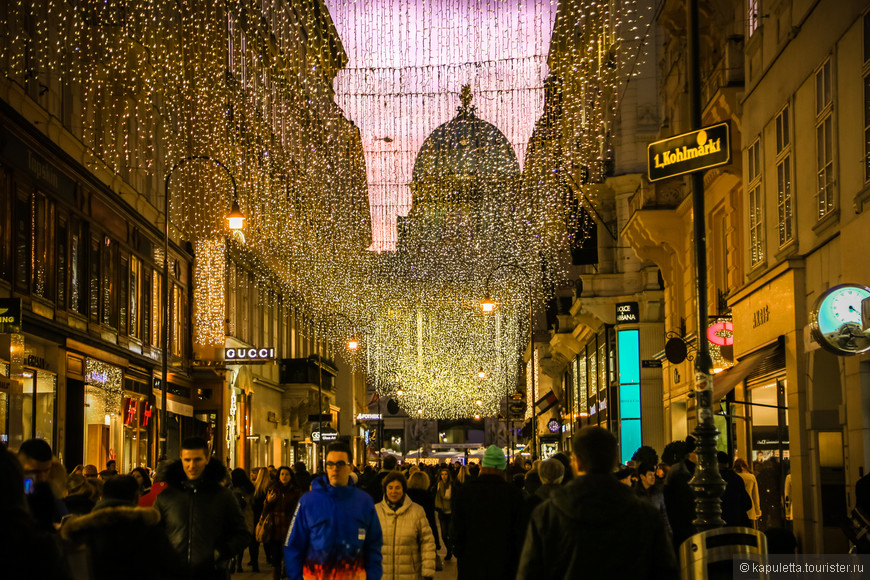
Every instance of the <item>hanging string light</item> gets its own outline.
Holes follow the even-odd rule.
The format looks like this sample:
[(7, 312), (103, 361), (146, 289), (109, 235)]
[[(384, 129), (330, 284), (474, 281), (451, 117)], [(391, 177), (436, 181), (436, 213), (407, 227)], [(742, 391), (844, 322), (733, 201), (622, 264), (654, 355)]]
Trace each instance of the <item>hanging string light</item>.
[[(85, 165), (108, 182), (119, 178), (142, 194), (134, 203), (153, 217), (161, 210), (159, 185), (167, 166), (191, 153), (221, 159), (238, 181), (238, 200), (220, 169), (209, 163), (190, 163), (174, 177), (170, 217), (174, 239), (192, 241), (196, 252), (194, 336), (203, 345), (222, 343), (227, 308), (223, 301), (225, 216), (236, 203), (246, 219), (244, 234), (229, 242), (234, 253), (248, 255), (261, 301), (291, 300), (309, 320), (331, 320), (316, 332), (337, 346), (356, 338), (357, 349), (342, 348), (354, 366), (391, 379), (374, 381), (386, 395), (402, 388), (401, 406), (429, 418), (497, 414), (499, 397), (518, 383), (520, 357), (528, 331), (522, 310), (528, 281), (506, 271), (489, 289), (501, 312), (488, 322), (477, 309), (487, 274), (508, 260), (535, 274), (533, 303), (539, 308), (563, 276), (564, 253), (576, 231), (571, 195), (557, 169), (564, 163), (558, 142), (576, 137), (557, 133), (544, 108), (545, 96), (557, 85), (599, 102), (600, 115), (565, 111), (566, 126), (576, 122), (581, 148), (568, 162), (587, 166), (596, 178), (605, 175), (610, 156), (609, 121), (635, 53), (623, 49), (640, 36), (633, 7), (605, 2), (530, 0), (327, 0), (328, 14), (311, 2), (224, 3), (135, 0), (119, 3), (33, 2), (9, 0), (0, 51), (7, 79), (29, 93), (68, 94), (67, 128), (85, 149)], [(576, 68), (560, 66), (561, 84), (553, 84), (548, 62), (553, 24), (558, 15), (579, 14), (583, 43), (574, 53)], [(461, 150), (460, 168), (472, 161), (476, 171), (445, 174), (432, 164)], [(427, 139), (440, 129), (443, 140), (431, 140), (428, 161), (418, 159)], [(473, 375), (479, 367), (488, 369), (485, 382)]]

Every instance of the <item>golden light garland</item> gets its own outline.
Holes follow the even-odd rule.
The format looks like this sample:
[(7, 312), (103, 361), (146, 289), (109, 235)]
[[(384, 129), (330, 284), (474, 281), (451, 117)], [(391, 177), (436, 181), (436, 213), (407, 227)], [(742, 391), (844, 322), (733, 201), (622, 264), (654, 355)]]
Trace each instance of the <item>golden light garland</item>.
[[(608, 2), (465, 0), (376, 1), (372, 0), (313, 2), (212, 3), (199, 0), (130, 0), (122, 4), (8, 1), (1, 48), (7, 78), (59, 115), (88, 152), (87, 166), (99, 175), (119, 177), (162, 212), (160, 184), (169, 166), (188, 155), (207, 155), (224, 163), (237, 180), (240, 206), (247, 219), (243, 240), (231, 240), (231, 247), (250, 254), (261, 301), (291, 300), (309, 320), (325, 321), (313, 330), (337, 347), (354, 334), (362, 345), (348, 357), (357, 368), (369, 368), (380, 385), (401, 385), (407, 397), (406, 409), (422, 408), (427, 418), (496, 414), (500, 397), (517, 386), (528, 328), (525, 312), (529, 284), (538, 309), (563, 279), (567, 247), (578, 233), (576, 199), (561, 173), (563, 128), (576, 121), (582, 147), (568, 162), (586, 166), (592, 180), (604, 177), (610, 158), (610, 120), (636, 52), (622, 49), (639, 38), (637, 16), (631, 6), (611, 14)], [(196, 253), (194, 335), (199, 344), (221, 345), (227, 316), (222, 291), (225, 225), (233, 191), (225, 173), (210, 162), (190, 162), (173, 174), (170, 219), (176, 239), (193, 241)], [(579, 13), (585, 43), (573, 68), (559, 65), (560, 82), (548, 80), (547, 57), (553, 20)], [(413, 171), (422, 143), (440, 126), (444, 137), (432, 154), (476, 159), (473, 172)], [(555, 88), (582, 92), (594, 102), (587, 112), (568, 111), (557, 128), (544, 104)], [(463, 124), (472, 112), (487, 139), (462, 144)], [(477, 305), (487, 291), (503, 305), (498, 316), (487, 320)], [(506, 261), (520, 266), (534, 278), (528, 281), (517, 271), (502, 270), (487, 284), (487, 276)], [(403, 239), (394, 231), (397, 216), (407, 217)], [(472, 101), (462, 102), (462, 86), (469, 84)], [(475, 375), (481, 366), (488, 371), (484, 381)]]

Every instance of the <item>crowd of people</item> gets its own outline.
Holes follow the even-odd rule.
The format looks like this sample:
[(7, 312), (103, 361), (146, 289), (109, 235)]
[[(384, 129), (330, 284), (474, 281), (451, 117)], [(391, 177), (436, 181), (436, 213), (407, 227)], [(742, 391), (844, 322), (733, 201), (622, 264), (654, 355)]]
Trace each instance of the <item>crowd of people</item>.
[[(456, 558), (459, 580), (474, 579), (605, 578), (677, 578), (676, 549), (692, 534), (695, 509), (690, 482), (696, 462), (691, 439), (667, 445), (661, 457), (650, 447), (640, 447), (629, 465), (617, 465), (617, 439), (603, 428), (584, 428), (574, 438), (572, 451), (534, 462), (516, 456), (510, 465), (501, 449), (491, 445), (477, 464), (401, 465), (394, 456), (386, 456), (378, 467), (354, 467), (350, 448), (341, 441), (328, 445), (323, 472), (312, 475), (304, 465), (229, 470), (212, 455), (205, 439), (185, 439), (178, 460), (160, 463), (154, 471), (139, 466), (122, 475), (112, 460), (100, 471), (93, 465), (78, 465), (68, 473), (44, 440), (24, 441), (16, 454), (0, 449), (0, 549), (10, 578), (27, 577), (73, 579), (131, 578), (228, 579), (233, 572), (258, 571), (261, 544), (274, 580), (322, 578), (428, 580), (448, 561)], [(719, 453), (720, 471), (726, 483), (721, 509), (727, 525), (750, 526), (760, 517), (757, 483), (747, 462)], [(787, 534), (772, 535), (771, 551), (795, 552)], [(625, 554), (631, 554), (632, 567), (613, 566)]]

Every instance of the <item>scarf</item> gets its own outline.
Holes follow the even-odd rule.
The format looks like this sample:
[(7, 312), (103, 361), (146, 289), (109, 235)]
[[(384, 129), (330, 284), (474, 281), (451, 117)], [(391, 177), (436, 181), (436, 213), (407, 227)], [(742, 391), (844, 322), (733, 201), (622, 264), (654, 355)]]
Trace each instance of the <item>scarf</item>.
[(385, 497), (385, 500), (387, 505), (391, 510), (396, 511), (403, 505), (405, 497), (405, 495), (403, 495), (398, 502), (395, 503), (390, 501), (390, 500)]

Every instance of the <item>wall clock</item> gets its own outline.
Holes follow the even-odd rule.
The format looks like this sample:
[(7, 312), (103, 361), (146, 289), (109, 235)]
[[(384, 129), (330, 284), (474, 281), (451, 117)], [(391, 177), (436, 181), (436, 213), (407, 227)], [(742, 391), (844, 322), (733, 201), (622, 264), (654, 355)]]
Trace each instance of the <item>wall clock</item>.
[(811, 334), (814, 340), (827, 350), (838, 355), (855, 355), (870, 351), (870, 330), (864, 331), (862, 325), (862, 301), (870, 296), (870, 288), (857, 284), (841, 284), (828, 289), (819, 297), (810, 313)]

